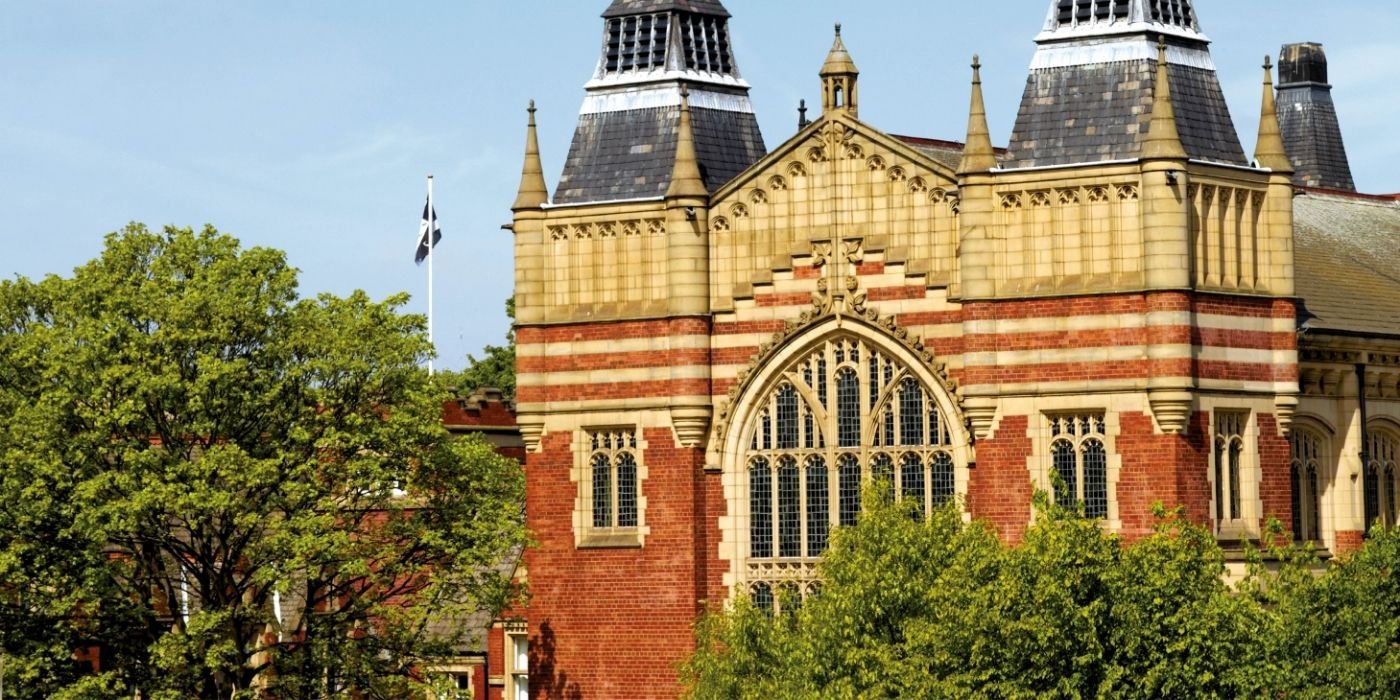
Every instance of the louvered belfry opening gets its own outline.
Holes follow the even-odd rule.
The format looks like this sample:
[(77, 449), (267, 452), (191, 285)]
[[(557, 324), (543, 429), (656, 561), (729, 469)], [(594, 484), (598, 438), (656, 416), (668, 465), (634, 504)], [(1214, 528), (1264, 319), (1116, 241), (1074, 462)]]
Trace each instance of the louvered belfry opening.
[(687, 14), (678, 15), (682, 46), (685, 56), (685, 65), (687, 69), (711, 73), (729, 74), (733, 72), (733, 66), (729, 43), (727, 20), (718, 17)]
[(1092, 21), (1109, 22), (1119, 20), (1127, 20), (1130, 16), (1130, 0), (1059, 0), (1057, 20), (1060, 26), (1072, 26), (1078, 24), (1086, 24)]
[(664, 68), (666, 61), (667, 38), (670, 26), (669, 14), (648, 14), (608, 19), (607, 25), (607, 44), (605, 52), (605, 70), (609, 73), (614, 73), (638, 70), (650, 70)]

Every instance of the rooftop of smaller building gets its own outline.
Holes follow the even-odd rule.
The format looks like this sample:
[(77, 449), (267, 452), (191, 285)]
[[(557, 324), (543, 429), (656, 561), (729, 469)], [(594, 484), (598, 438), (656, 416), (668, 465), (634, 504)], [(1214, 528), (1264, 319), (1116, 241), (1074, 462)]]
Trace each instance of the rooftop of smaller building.
[(1305, 328), (1318, 331), (1400, 337), (1400, 270), (1394, 263), (1400, 256), (1400, 195), (1366, 195), (1322, 189), (1302, 189), (1294, 200), (1295, 275), (1297, 291), (1304, 305), (1299, 320)]

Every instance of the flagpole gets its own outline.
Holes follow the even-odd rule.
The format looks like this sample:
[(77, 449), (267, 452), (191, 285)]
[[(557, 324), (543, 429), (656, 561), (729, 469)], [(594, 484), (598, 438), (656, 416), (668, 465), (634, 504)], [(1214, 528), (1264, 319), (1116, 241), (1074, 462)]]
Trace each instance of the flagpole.
[[(427, 229), (428, 253), (427, 257), (428, 267), (428, 322), (427, 326), (429, 342), (433, 343), (433, 270), (434, 230), (436, 226), (435, 211), (433, 204), (433, 175), (429, 173), (427, 177), (428, 187), (428, 222)], [(434, 365), (433, 358), (430, 354), (428, 368), (430, 376), (434, 374)]]

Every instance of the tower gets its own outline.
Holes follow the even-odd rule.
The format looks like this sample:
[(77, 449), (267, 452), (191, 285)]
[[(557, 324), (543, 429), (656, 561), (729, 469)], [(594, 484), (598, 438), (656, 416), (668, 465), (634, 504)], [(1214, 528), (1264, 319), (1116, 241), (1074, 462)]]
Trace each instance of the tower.
[(1140, 136), (1148, 130), (1153, 95), (1157, 87), (1157, 40), (1167, 41), (1168, 76), (1182, 145), (1190, 159), (1240, 165), (1248, 163), (1232, 122), (1209, 51), (1209, 38), (1203, 33), (1191, 0), (1053, 0), (1042, 32), (1036, 38), (1037, 48), (1010, 144), (1007, 167), (1032, 167), (1131, 159), (1140, 155)]
[(716, 0), (614, 0), (604, 13), (603, 49), (593, 76), (588, 83), (574, 138), (556, 193), (555, 204), (574, 204), (656, 197), (666, 194), (675, 157), (682, 89), (689, 90), (697, 158), (707, 190), (715, 190), (764, 154), (764, 143), (748, 95), (749, 87), (737, 67), (728, 29), (729, 12)]
[(1348, 191), (1356, 191), (1328, 79), (1328, 63), (1323, 45), (1315, 43), (1296, 43), (1283, 46), (1279, 60), (1278, 117), (1285, 146), (1295, 171), (1294, 181), (1296, 185)]

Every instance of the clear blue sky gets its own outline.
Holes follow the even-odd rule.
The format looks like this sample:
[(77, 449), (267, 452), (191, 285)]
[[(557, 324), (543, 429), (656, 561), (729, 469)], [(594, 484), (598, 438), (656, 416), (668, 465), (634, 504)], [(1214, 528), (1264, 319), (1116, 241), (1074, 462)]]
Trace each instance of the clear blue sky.
[[(552, 189), (559, 174), (587, 80), (597, 60), (605, 0), (426, 0), (412, 4), (335, 0), (0, 0), (0, 276), (63, 274), (100, 252), (102, 235), (134, 220), (154, 226), (213, 224), (249, 244), (282, 248), (300, 270), (303, 293), (367, 291), (377, 298), (403, 290), (415, 296), (409, 309), (425, 311), (425, 274), (411, 260), (427, 172), (437, 175), (436, 199), (445, 237), (437, 254), (436, 323), (441, 366), (456, 367), (507, 331), (503, 305), (512, 285), (511, 234), (502, 230), (518, 183), (527, 99), (538, 100), (545, 170)], [(970, 54), (982, 54), (990, 124), (999, 145), (1008, 139), (1028, 64), (1050, 0), (880, 0), (727, 0), (739, 67), (749, 81), (769, 148), (793, 135), (799, 98), (816, 101), (818, 71), (837, 20), (862, 74), (862, 118), (888, 132), (961, 140), (965, 128)], [(1196, 0), (1243, 143), (1252, 150), (1257, 123), (1262, 57), (1290, 41), (1326, 43), (1341, 119), (1358, 185), (1367, 192), (1400, 192), (1400, 142), (1392, 122), (1400, 107), (1400, 4), (1373, 0)]]

